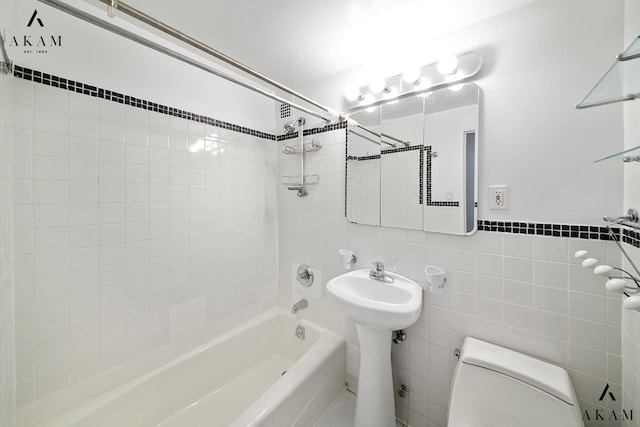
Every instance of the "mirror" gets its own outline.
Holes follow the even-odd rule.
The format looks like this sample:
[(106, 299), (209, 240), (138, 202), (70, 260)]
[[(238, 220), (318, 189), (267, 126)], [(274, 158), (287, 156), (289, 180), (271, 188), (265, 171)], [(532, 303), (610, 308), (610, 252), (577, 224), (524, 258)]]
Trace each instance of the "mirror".
[(348, 132), (347, 141), (346, 173), (348, 178), (346, 184), (346, 216), (352, 222), (373, 225), (380, 225), (380, 161), (381, 157), (380, 120), (379, 107), (372, 107), (373, 111), (362, 111), (351, 116), (360, 126), (351, 127)]
[(475, 233), (477, 226), (477, 154), (479, 111), (479, 87), (471, 82), (407, 98), (357, 113), (351, 116), (359, 125), (348, 128), (346, 171), (347, 175), (346, 214), (348, 220), (357, 223), (462, 235)]

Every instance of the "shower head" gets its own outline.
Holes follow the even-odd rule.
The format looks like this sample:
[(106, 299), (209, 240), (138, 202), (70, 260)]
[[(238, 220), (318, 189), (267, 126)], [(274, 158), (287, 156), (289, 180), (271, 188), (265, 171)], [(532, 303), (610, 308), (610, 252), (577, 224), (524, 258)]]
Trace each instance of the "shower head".
[(301, 126), (305, 123), (305, 119), (301, 117), (293, 121), (289, 122), (284, 125), (284, 130), (286, 134), (290, 134), (296, 132), (296, 126)]
[(287, 123), (284, 126), (284, 130), (286, 134), (294, 133), (296, 130), (295, 125), (296, 127), (297, 120), (295, 120), (295, 121)]

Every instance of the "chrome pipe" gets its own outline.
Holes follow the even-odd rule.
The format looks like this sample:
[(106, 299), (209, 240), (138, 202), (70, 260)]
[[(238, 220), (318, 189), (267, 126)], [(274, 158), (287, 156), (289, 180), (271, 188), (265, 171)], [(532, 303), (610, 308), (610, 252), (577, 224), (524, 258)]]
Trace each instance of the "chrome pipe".
[[(182, 32), (119, 0), (114, 7), (119, 11), (137, 20), (193, 47), (226, 63), (262, 81), (310, 104), (328, 113), (331, 111), (328, 108), (305, 96), (287, 87), (264, 75), (217, 50)], [(98, 0), (107, 5), (112, 5), (112, 0)]]
[(620, 62), (625, 61), (631, 60), (635, 59), (640, 58), (640, 53), (638, 53), (632, 54), (628, 56), (624, 56), (623, 53), (621, 53), (616, 56), (616, 60)]
[(380, 136), (391, 140), (404, 145), (405, 147), (409, 147), (410, 145), (410, 143), (406, 141), (404, 141), (390, 135), (383, 133), (381, 133)]
[[(358, 128), (363, 130), (374, 136), (378, 137), (381, 144), (382, 143), (388, 145), (394, 148), (396, 147), (395, 145), (388, 142), (382, 140), (382, 137), (385, 136), (389, 139), (401, 142), (399, 139), (392, 137), (382, 133), (378, 133), (369, 129), (362, 125), (358, 123), (357, 126)], [(362, 137), (361, 135), (355, 134), (357, 135)]]
[(381, 145), (382, 142), (378, 140), (375, 140), (371, 138), (364, 135), (362, 135), (351, 129), (349, 129), (349, 132), (372, 143), (376, 145)]
[[(299, 105), (273, 94), (265, 90), (246, 83), (191, 58), (115, 25), (109, 23), (90, 14), (66, 4), (59, 0), (38, 0), (40, 2), (130, 40), (231, 82), (320, 119), (330, 122), (332, 114), (331, 110), (312, 100), (276, 82), (189, 36), (188, 36), (120, 1), (116, 3), (118, 10), (156, 29), (231, 65), (250, 75), (263, 81), (324, 111), (327, 114), (321, 114), (308, 108)], [(98, 0), (111, 7), (111, 0)], [(337, 119), (343, 120), (344, 116), (340, 114)]]
[(0, 48), (4, 61), (7, 65), (10, 71), (12, 63), (7, 53), (5, 46), (5, 41), (1, 33), (0, 34)]

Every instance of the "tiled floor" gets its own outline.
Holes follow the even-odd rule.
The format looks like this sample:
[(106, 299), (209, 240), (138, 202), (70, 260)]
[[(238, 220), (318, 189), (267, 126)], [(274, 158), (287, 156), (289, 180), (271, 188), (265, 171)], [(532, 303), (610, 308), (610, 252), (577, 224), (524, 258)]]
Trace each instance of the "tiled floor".
[[(356, 396), (347, 390), (345, 390), (323, 417), (314, 427), (353, 427), (354, 423), (356, 404)], [(398, 423), (396, 427), (403, 427), (403, 425)]]

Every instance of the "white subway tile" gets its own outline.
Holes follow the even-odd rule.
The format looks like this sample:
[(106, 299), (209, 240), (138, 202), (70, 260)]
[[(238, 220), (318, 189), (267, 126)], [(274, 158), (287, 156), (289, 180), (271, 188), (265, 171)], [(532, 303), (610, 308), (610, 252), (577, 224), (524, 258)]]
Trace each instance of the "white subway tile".
[(605, 296), (601, 296), (578, 292), (569, 292), (569, 316), (603, 323), (607, 323), (607, 299)]
[(39, 204), (50, 204), (52, 203), (63, 204), (68, 202), (68, 190), (66, 181), (53, 181), (37, 180), (33, 182), (34, 190), (34, 203)]
[(69, 158), (91, 160), (95, 161), (99, 159), (99, 153), (98, 142), (94, 139), (75, 136), (70, 136), (68, 142), (68, 152)]
[(561, 340), (568, 340), (568, 317), (565, 315), (548, 312), (545, 311), (535, 310), (534, 315), (535, 327), (534, 329), (536, 333), (544, 336)]
[(555, 237), (543, 236), (536, 236), (534, 239), (534, 258), (537, 260), (543, 260), (564, 263), (568, 262), (568, 239)]
[(76, 114), (71, 114), (69, 117), (69, 135), (77, 136), (87, 138), (94, 139), (98, 139), (98, 121), (96, 117), (89, 116)]
[(566, 290), (536, 285), (538, 286), (534, 286), (534, 305), (536, 309), (548, 311), (560, 314), (568, 314), (568, 293)]
[(607, 351), (607, 328), (604, 324), (573, 318), (571, 318), (569, 322), (569, 341), (578, 344), (602, 351)]
[(68, 116), (66, 111), (59, 111), (36, 107), (34, 113), (34, 120), (33, 125), (35, 130), (45, 131), (55, 133), (66, 133), (68, 129)]
[(534, 283), (561, 288), (568, 288), (568, 267), (566, 263), (561, 263), (542, 261), (534, 261)]
[(48, 132), (36, 131), (33, 138), (33, 153), (36, 155), (58, 157), (66, 157), (68, 154), (68, 138), (66, 134), (52, 133)]
[(66, 158), (50, 156), (43, 156), (37, 155), (33, 157), (34, 179), (51, 180), (66, 180), (67, 176), (68, 162)]

